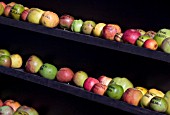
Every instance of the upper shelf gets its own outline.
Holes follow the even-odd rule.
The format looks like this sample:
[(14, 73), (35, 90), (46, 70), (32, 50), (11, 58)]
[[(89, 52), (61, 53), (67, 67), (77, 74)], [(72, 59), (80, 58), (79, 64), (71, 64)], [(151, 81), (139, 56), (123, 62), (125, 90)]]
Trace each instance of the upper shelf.
[(48, 28), (41, 25), (38, 25), (27, 22), (22, 21), (18, 21), (13, 19), (2, 16), (0, 16), (0, 24), (6, 25), (23, 29), (28, 30), (39, 33), (48, 35), (53, 36), (70, 40), (87, 44), (94, 45), (100, 47), (102, 47), (115, 50), (124, 52), (136, 55), (142, 56), (153, 59), (159, 60), (170, 63), (170, 55), (167, 53), (162, 52), (164, 51), (155, 51), (144, 48), (143, 48), (133, 45), (130, 44), (113, 41), (111, 41), (97, 37), (95, 37), (91, 35), (87, 35), (79, 33), (72, 32), (68, 30), (65, 30), (57, 28)]

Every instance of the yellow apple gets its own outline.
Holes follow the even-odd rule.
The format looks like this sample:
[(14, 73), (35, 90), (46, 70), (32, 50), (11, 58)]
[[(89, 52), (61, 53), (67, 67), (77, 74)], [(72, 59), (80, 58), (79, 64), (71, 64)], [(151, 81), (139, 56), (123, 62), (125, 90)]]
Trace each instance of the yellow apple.
[(21, 55), (17, 54), (12, 54), (10, 55), (12, 63), (11, 66), (13, 68), (20, 68), (22, 65), (23, 61)]
[(156, 94), (156, 96), (163, 97), (164, 97), (165, 94), (161, 91), (154, 88), (152, 88), (147, 91), (150, 93)]
[(144, 96), (146, 94), (148, 90), (147, 89), (143, 87), (138, 86), (136, 87), (135, 88), (141, 91)]
[(99, 37), (103, 36), (102, 35), (102, 31), (103, 27), (107, 24), (103, 23), (100, 23), (96, 24), (96, 25), (93, 30), (94, 31), (92, 31), (94, 36)]

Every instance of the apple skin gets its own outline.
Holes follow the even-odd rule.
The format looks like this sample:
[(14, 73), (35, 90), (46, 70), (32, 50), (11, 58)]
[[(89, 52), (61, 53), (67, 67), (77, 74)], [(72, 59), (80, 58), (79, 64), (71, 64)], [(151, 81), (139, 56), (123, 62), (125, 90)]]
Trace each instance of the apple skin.
[(27, 112), (23, 111), (17, 111), (12, 114), (14, 115), (29, 115)]
[(25, 9), (21, 14), (20, 18), (21, 18), (22, 21), (27, 21), (27, 17), (30, 9)]
[(12, 54), (10, 55), (11, 61), (11, 67), (14, 68), (21, 68), (23, 61), (23, 60), (20, 54)]
[(124, 33), (122, 37), (123, 41), (127, 43), (129, 43), (135, 45), (136, 43), (136, 41), (139, 37), (141, 35), (139, 31), (135, 29), (127, 29)]
[(170, 37), (166, 38), (165, 38), (162, 43), (160, 48), (161, 48), (162, 51), (166, 53), (170, 54)]
[(71, 27), (72, 22), (73, 24), (74, 18), (74, 17), (70, 15), (66, 14), (62, 15), (59, 19), (59, 24), (62, 29), (70, 29)]
[(72, 81), (74, 74), (73, 70), (67, 67), (64, 67), (60, 68), (56, 75), (56, 79), (60, 82), (66, 82), (64, 83), (71, 82)]
[(5, 55), (1, 55), (3, 56), (0, 56), (0, 66), (2, 66), (10, 68), (11, 66), (12, 61), (11, 60), (10, 56)]
[(107, 86), (109, 85), (109, 84), (112, 79), (113, 78), (111, 78), (104, 75), (100, 75), (102, 76), (98, 77), (98, 81), (103, 84)]
[(11, 56), (9, 55), (11, 55), (9, 51), (6, 49), (0, 49), (0, 56), (3, 55)]
[(166, 91), (166, 92), (163, 98), (167, 101), (168, 105), (168, 107), (165, 113), (169, 115), (170, 115), (170, 90)]
[(113, 26), (115, 25), (109, 24), (107, 24), (103, 27), (102, 32), (102, 37), (109, 40), (114, 40), (114, 38), (117, 32), (117, 29)]
[(81, 28), (83, 24), (83, 21), (80, 19), (77, 20), (76, 18), (72, 23), (71, 26), (71, 30), (74, 32), (80, 33), (81, 32)]
[(17, 101), (11, 99), (7, 99), (9, 100), (4, 101), (3, 106), (9, 106), (13, 108), (14, 112), (22, 105)]
[(92, 77), (88, 77), (85, 81), (83, 85), (83, 88), (88, 91), (91, 91), (93, 86), (97, 83), (99, 83), (98, 79)]
[(93, 86), (92, 91), (94, 93), (100, 95), (104, 95), (107, 89), (107, 86), (102, 84), (103, 83), (97, 83)]
[(78, 71), (74, 74), (73, 79), (74, 84), (79, 87), (83, 88), (84, 83), (85, 81), (88, 77), (87, 73), (84, 71), (80, 71), (82, 70)]
[(1, 98), (0, 101), (0, 107), (3, 106), (3, 102)]
[(96, 25), (97, 24), (93, 21), (91, 20), (87, 20), (85, 21), (84, 21), (81, 29), (82, 33), (90, 35), (92, 33), (93, 29)]
[(146, 34), (143, 35), (147, 35), (151, 37), (151, 39), (152, 37), (153, 39), (156, 34), (156, 32), (152, 30), (150, 30), (144, 33)]
[(7, 4), (5, 2), (1, 1), (0, 4), (2, 4), (4, 8), (4, 10)]
[(141, 91), (144, 96), (146, 94), (148, 90), (147, 89), (143, 87), (138, 86), (136, 87), (135, 88)]
[(35, 109), (35, 108), (24, 105), (22, 105), (15, 111), (18, 112), (23, 112), (21, 111), (28, 113), (30, 115), (39, 115), (38, 111)]
[(13, 107), (7, 106), (1, 106), (0, 109), (0, 115), (13, 115), (14, 111), (12, 108)]
[(5, 9), (3, 5), (2, 4), (1, 2), (0, 4), (0, 16), (4, 13), (4, 9)]
[(140, 101), (140, 106), (144, 108), (149, 108), (149, 104), (152, 98), (156, 96), (156, 94), (148, 92), (144, 94)]
[(148, 39), (144, 42), (143, 47), (151, 50), (157, 50), (158, 48), (158, 44), (155, 39)]
[(96, 37), (102, 37), (102, 33), (103, 27), (107, 24), (103, 23), (97, 23), (92, 32), (92, 34)]
[(150, 93), (156, 94), (157, 95), (155, 96), (164, 97), (165, 94), (161, 91), (157, 89), (153, 88), (152, 88), (147, 91)]
[(152, 39), (150, 36), (146, 35), (143, 35), (139, 36), (139, 37), (136, 42), (136, 45), (140, 47), (142, 47), (144, 43), (147, 39)]
[(137, 29), (137, 31), (139, 31), (141, 35), (144, 35), (146, 32), (142, 29)]
[(20, 17), (22, 13), (24, 10), (24, 6), (20, 4), (15, 4), (12, 8), (11, 7), (10, 14), (13, 19), (20, 20)]
[(142, 92), (135, 88), (129, 88), (123, 93), (122, 98), (122, 100), (127, 103), (135, 106), (138, 106), (140, 101), (143, 96)]
[(7, 5), (4, 10), (4, 15), (7, 17), (11, 17), (10, 12), (10, 11), (12, 7), (13, 6)]

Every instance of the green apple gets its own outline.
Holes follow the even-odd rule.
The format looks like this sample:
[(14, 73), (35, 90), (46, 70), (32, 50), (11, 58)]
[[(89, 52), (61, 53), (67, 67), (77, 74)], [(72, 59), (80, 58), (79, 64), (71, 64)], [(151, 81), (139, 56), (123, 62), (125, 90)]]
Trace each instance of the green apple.
[(11, 55), (9, 51), (6, 49), (0, 49), (0, 56), (3, 55), (11, 56), (9, 55)]
[(52, 80), (56, 78), (55, 77), (58, 71), (56, 67), (54, 65), (47, 63), (43, 64), (40, 68), (39, 73), (42, 77)]
[(164, 51), (166, 53), (170, 53), (170, 37), (166, 38), (162, 41), (161, 47), (162, 51)]
[(88, 77), (87, 73), (83, 71), (78, 71), (74, 74), (73, 79), (73, 81), (76, 86), (84, 88), (83, 87), (85, 81)]
[(160, 48), (163, 41), (165, 38), (170, 37), (170, 29), (162, 28), (164, 29), (160, 29), (156, 34), (153, 39), (155, 39), (158, 44), (158, 48), (159, 46)]
[(23, 111), (16, 111), (12, 114), (15, 115), (29, 115), (27, 112)]
[(85, 34), (89, 34), (89, 36), (92, 32), (92, 31), (96, 24), (95, 22), (91, 20), (88, 20), (84, 22), (81, 29), (83, 30), (81, 31)]
[(77, 33), (81, 32), (81, 28), (83, 24), (83, 21), (80, 19), (76, 20), (76, 18), (71, 25), (71, 29), (73, 32), (77, 32)]
[(166, 111), (166, 114), (170, 115), (170, 90), (169, 90), (165, 93), (164, 98), (167, 102), (168, 103), (168, 107)]
[(142, 35), (137, 39), (136, 44), (137, 46), (142, 47), (144, 43), (147, 39), (152, 39), (150, 36), (146, 35)]
[(156, 96), (156, 94), (148, 92), (144, 94), (140, 101), (140, 106), (144, 108), (148, 108), (149, 106), (149, 104), (152, 98)]
[(15, 4), (12, 8), (11, 7), (10, 14), (13, 19), (20, 20), (20, 17), (22, 13), (24, 10), (24, 6), (20, 4)]
[(134, 87), (131, 81), (125, 77), (115, 77), (111, 80), (110, 84), (117, 84), (122, 86), (124, 90), (124, 92), (129, 88), (134, 88)]
[(4, 12), (4, 7), (0, 2), (0, 14), (1, 16)]

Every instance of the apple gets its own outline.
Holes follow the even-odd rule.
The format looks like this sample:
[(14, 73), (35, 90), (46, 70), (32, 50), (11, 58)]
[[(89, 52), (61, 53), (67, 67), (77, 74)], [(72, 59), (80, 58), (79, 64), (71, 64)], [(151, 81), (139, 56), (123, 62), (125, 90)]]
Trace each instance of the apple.
[(16, 3), (17, 2), (15, 2), (11, 2), (6, 5), (11, 6), (13, 7)]
[(5, 2), (1, 1), (0, 4), (2, 4), (4, 8), (5, 8), (7, 4)]
[(144, 33), (146, 34), (143, 35), (147, 35), (151, 37), (151, 39), (152, 37), (153, 39), (156, 34), (156, 32), (152, 30), (150, 30)]
[(12, 114), (14, 115), (29, 115), (27, 112), (23, 111), (17, 111)]
[(127, 29), (124, 33), (122, 37), (123, 41), (127, 43), (129, 43), (135, 45), (137, 40), (139, 37), (140, 36), (141, 36), (140, 32), (138, 30), (134, 29)]
[(1, 55), (0, 58), (0, 66), (9, 67), (11, 67), (11, 63), (12, 63), (10, 56), (5, 55)]
[(140, 47), (142, 47), (144, 43), (147, 39), (152, 39), (150, 36), (146, 35), (143, 35), (139, 36), (139, 37), (136, 42), (136, 45)]
[(74, 74), (73, 79), (74, 84), (79, 87), (82, 87), (82, 89), (85, 81), (88, 77), (87, 73), (84, 71), (80, 71), (82, 70), (78, 71)]
[(37, 73), (38, 72), (40, 68), (43, 64), (42, 60), (37, 56), (35, 55), (31, 55), (27, 60), (25, 66), (26, 71), (32, 73)]
[(11, 67), (14, 68), (21, 68), (23, 61), (23, 60), (20, 54), (12, 54), (10, 55), (11, 61)]
[(158, 44), (156, 40), (154, 39), (148, 39), (144, 42), (143, 47), (151, 50), (157, 50), (158, 48)]
[(35, 24), (40, 24), (40, 20), (44, 12), (44, 11), (38, 8), (31, 8), (29, 11), (28, 16), (27, 14), (27, 18), (28, 22)]
[(150, 93), (156, 94), (157, 95), (155, 96), (164, 97), (165, 94), (161, 91), (157, 89), (153, 88), (152, 88), (147, 91)]
[(170, 115), (170, 90), (166, 91), (166, 92), (163, 98), (167, 101), (168, 105), (168, 107), (166, 111), (166, 114)]
[(20, 18), (21, 18), (22, 21), (27, 21), (27, 17), (30, 9), (25, 9), (21, 14)]
[(0, 16), (4, 13), (4, 9), (5, 9), (2, 3), (0, 1)]
[(34, 108), (29, 106), (23, 105), (22, 105), (15, 111), (18, 112), (25, 112), (29, 114), (30, 115), (39, 115), (38, 111)]
[(115, 33), (122, 33), (121, 27), (117, 24), (112, 24), (116, 29), (117, 32)]
[(137, 31), (139, 31), (141, 35), (144, 35), (146, 32), (142, 29), (137, 29)]
[(70, 15), (66, 14), (65, 14), (61, 16), (60, 16), (59, 20), (59, 24), (62, 29), (70, 29), (71, 27), (72, 22), (73, 24), (74, 18), (74, 17)]
[(98, 77), (98, 81), (103, 84), (107, 86), (109, 85), (109, 84), (112, 79), (113, 78), (111, 78), (104, 75), (100, 75), (102, 76)]
[(166, 38), (165, 38), (162, 43), (160, 48), (161, 48), (162, 51), (169, 54), (170, 52), (170, 37)]
[(96, 25), (97, 24), (93, 21), (91, 20), (87, 20), (85, 21), (84, 21), (81, 29), (82, 33), (90, 35), (92, 33), (93, 29)]
[(152, 98), (149, 104), (150, 109), (151, 109), (158, 112), (166, 112), (168, 108), (168, 104), (167, 101), (162, 97), (156, 96)]
[(137, 89), (141, 91), (144, 96), (146, 94), (148, 90), (144, 87), (136, 86), (138, 87), (134, 87)]
[(153, 39), (156, 40), (157, 44), (158, 42), (158, 47), (161, 47), (161, 45), (164, 39), (168, 37), (170, 37), (170, 29), (162, 28), (164, 29), (160, 29), (156, 34)]
[(57, 14), (51, 11), (45, 11), (42, 15), (41, 20), (40, 18), (40, 23), (44, 26), (49, 28), (53, 28), (58, 26), (59, 22), (59, 18)]
[(47, 79), (54, 80), (58, 71), (56, 67), (52, 64), (48, 63), (44, 63), (40, 68), (39, 70), (39, 74), (43, 77)]
[(140, 101), (140, 106), (144, 108), (149, 108), (149, 104), (152, 98), (156, 96), (156, 94), (148, 92), (144, 94)]
[(102, 35), (102, 33), (103, 27), (107, 24), (103, 23), (97, 23), (92, 32), (92, 34), (96, 37), (101, 37)]
[(109, 40), (114, 40), (114, 38), (117, 32), (117, 30), (114, 25), (110, 24), (107, 24), (103, 27), (102, 32), (102, 37)]
[(68, 82), (72, 81), (74, 74), (73, 70), (67, 67), (64, 67), (60, 68), (56, 75), (56, 79), (60, 82)]
[(97, 83), (93, 86), (92, 91), (94, 93), (100, 95), (104, 95), (107, 89), (107, 86), (102, 84), (103, 83)]
[(13, 115), (14, 111), (12, 108), (13, 107), (7, 106), (1, 106), (0, 109), (0, 115)]
[(114, 38), (115, 41), (119, 42), (123, 42), (122, 38), (123, 34), (124, 33), (116, 33), (116, 34)]
[(10, 14), (13, 19), (20, 20), (20, 17), (22, 13), (24, 10), (24, 6), (20, 4), (15, 4), (12, 8), (11, 7)]
[(0, 101), (0, 107), (3, 106), (3, 102), (1, 98)]
[(124, 91), (121, 85), (113, 84), (109, 84), (106, 91), (107, 96), (114, 99), (119, 100), (120, 100), (124, 92)]
[(8, 5), (7, 4), (4, 10), (4, 14), (6, 17), (10, 17), (10, 15), (11, 17), (10, 12), (12, 8), (12, 6)]
[(123, 93), (122, 98), (122, 100), (127, 103), (132, 105), (137, 106), (139, 105), (140, 101), (143, 96), (142, 92), (135, 88), (129, 88)]
[(3, 106), (9, 106), (13, 108), (14, 112), (22, 105), (17, 101), (11, 99), (7, 99), (9, 100), (4, 101)]
[(81, 32), (81, 28), (83, 24), (83, 21), (80, 19), (77, 20), (76, 18), (72, 23), (71, 26), (71, 30), (74, 32), (80, 33)]
[(124, 92), (129, 88), (134, 88), (134, 87), (131, 81), (125, 77), (114, 77), (110, 82), (110, 84), (117, 84), (122, 86), (124, 90)]
[(91, 91), (92, 87), (97, 83), (99, 83), (98, 79), (92, 77), (88, 77), (85, 81), (83, 85), (83, 88), (88, 91)]
[(0, 56), (3, 55), (11, 56), (9, 55), (11, 55), (9, 51), (6, 49), (0, 49)]

